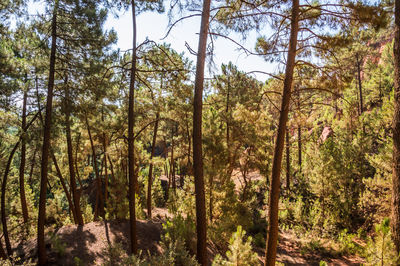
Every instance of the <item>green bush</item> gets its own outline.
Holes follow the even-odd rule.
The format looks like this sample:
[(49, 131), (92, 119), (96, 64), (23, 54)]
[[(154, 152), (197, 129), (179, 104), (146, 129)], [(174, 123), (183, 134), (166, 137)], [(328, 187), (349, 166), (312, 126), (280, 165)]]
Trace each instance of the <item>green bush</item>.
[(400, 255), (396, 253), (394, 245), (391, 239), (390, 222), (389, 218), (385, 218), (381, 224), (375, 226), (376, 235), (374, 239), (369, 238), (368, 243), (366, 249), (366, 253), (367, 265), (398, 265), (400, 257)]
[(166, 246), (170, 246), (173, 243), (178, 243), (182, 242), (185, 247), (193, 253), (196, 251), (196, 245), (194, 237), (196, 234), (195, 228), (195, 224), (193, 220), (189, 218), (185, 218), (180, 214), (178, 214), (171, 219), (167, 219), (167, 221), (163, 224), (164, 234), (162, 237), (162, 241)]
[(338, 241), (340, 246), (340, 252), (344, 254), (355, 254), (360, 252), (361, 250), (361, 246), (355, 242), (353, 240), (355, 236), (354, 234), (349, 234), (346, 228), (343, 230), (342, 230), (338, 237)]
[(251, 243), (253, 238), (249, 237), (244, 242), (244, 238), (246, 233), (239, 225), (236, 232), (232, 236), (229, 242), (229, 251), (226, 252), (226, 260), (220, 255), (218, 254), (215, 258), (212, 264), (214, 266), (238, 266), (257, 265), (259, 264), (258, 257), (256, 253), (252, 251)]

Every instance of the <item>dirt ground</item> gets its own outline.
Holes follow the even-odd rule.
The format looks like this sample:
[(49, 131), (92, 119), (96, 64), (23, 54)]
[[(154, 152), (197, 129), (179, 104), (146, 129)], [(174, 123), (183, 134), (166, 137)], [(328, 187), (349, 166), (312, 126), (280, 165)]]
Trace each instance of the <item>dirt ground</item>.
[[(48, 239), (47, 244), (50, 265), (76, 265), (75, 258), (79, 258), (83, 265), (102, 265), (105, 261), (106, 251), (108, 247), (118, 242), (122, 245), (123, 249), (127, 252), (129, 247), (128, 239), (129, 235), (129, 225), (128, 221), (102, 221), (89, 223), (82, 226), (71, 225), (60, 228), (56, 233), (60, 243), (65, 245), (65, 253), (62, 255), (56, 252), (57, 248)], [(318, 265), (321, 260), (325, 261), (330, 265), (360, 265), (364, 262), (361, 258), (354, 256), (337, 257), (324, 253), (322, 254), (317, 251), (310, 253), (303, 253), (301, 247), (301, 242), (292, 232), (281, 232), (279, 242), (277, 260), (287, 265)], [(154, 213), (154, 219), (150, 221), (141, 220), (137, 221), (138, 244), (138, 248), (142, 250), (142, 254), (149, 252), (152, 254), (159, 254), (163, 251), (159, 243), (161, 239), (162, 229), (162, 222), (168, 214), (167, 210), (163, 209), (156, 209)], [(17, 255), (26, 259), (31, 258), (34, 263), (36, 259), (36, 240), (30, 240), (16, 247)], [(211, 243), (208, 252), (210, 266), (213, 259), (217, 252)], [(264, 249), (256, 248), (259, 257), (260, 265), (262, 265), (264, 260)]]

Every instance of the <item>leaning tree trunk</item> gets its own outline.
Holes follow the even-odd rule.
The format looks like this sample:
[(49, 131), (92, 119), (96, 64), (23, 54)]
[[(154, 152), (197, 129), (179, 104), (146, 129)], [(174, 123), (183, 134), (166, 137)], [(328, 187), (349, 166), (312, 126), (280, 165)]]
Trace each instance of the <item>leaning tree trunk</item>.
[(203, 170), (202, 145), (202, 101), (204, 82), (204, 70), (206, 55), (206, 48), (209, 24), (210, 10), (210, 4), (211, 0), (204, 0), (198, 48), (196, 70), (195, 83), (193, 119), (193, 165), (195, 184), (196, 219), (197, 243), (197, 260), (202, 265), (207, 265), (206, 240), (206, 213), (205, 194)]
[(103, 216), (104, 208), (103, 203), (102, 205), (103, 200), (102, 193), (102, 185), (101, 178), (99, 174), (99, 171), (97, 163), (96, 153), (93, 140), (91, 133), (90, 126), (88, 121), (87, 116), (85, 117), (86, 121), (87, 129), (91, 147), (92, 151), (92, 158), (96, 179), (96, 201), (95, 206), (94, 219), (97, 220), (100, 212), (100, 216)]
[(25, 131), (26, 123), (26, 115), (27, 97), (28, 91), (24, 90), (23, 102), (22, 119), (22, 123), (21, 127), (23, 131), (22, 133), (21, 146), (21, 157), (19, 173), (20, 196), (20, 197), (22, 212), (24, 223), (27, 223), (29, 218), (27, 205), (25, 191), (25, 177), (24, 179), (25, 174), (26, 154), (26, 129)]
[(278, 236), (278, 215), (280, 183), (281, 165), (285, 139), (285, 133), (288, 116), (293, 79), (293, 75), (295, 64), (298, 31), (299, 27), (299, 0), (293, 0), (291, 23), (291, 28), (289, 46), (285, 75), (281, 108), (277, 136), (275, 146), (272, 170), (269, 203), (269, 214), (268, 229), (266, 245), (266, 252), (265, 265), (270, 266), (275, 266)]
[[(4, 173), (3, 180), (1, 186), (1, 218), (3, 233), (7, 250), (8, 256), (12, 255), (11, 243), (10, 243), (7, 226), (7, 221), (5, 204), (6, 196), (6, 192), (8, 176), (13, 158), (14, 155), (20, 143), (24, 137), (23, 133), (22, 134), (17, 142), (14, 146), (9, 156)], [(39, 115), (40, 113), (40, 109), (39, 111), (32, 119), (23, 129), (22, 132), (27, 131), (30, 126), (36, 119)], [(3, 248), (0, 241), (0, 256), (3, 257)], [(4, 258), (6, 256), (5, 252), (4, 254)]]
[(148, 182), (147, 201), (147, 208), (148, 218), (151, 219), (152, 217), (152, 194), (151, 196), (153, 177), (153, 161), (152, 161), (154, 156), (155, 150), (156, 141), (158, 128), (159, 114), (157, 111), (156, 118), (156, 119), (154, 127), (152, 143), (151, 153), (149, 171)]
[(8, 232), (7, 225), (7, 220), (5, 206), (5, 199), (7, 180), (8, 175), (13, 157), (21, 141), (21, 138), (15, 145), (12, 150), (9, 156), (4, 173), (4, 175), (1, 190), (1, 219), (4, 238), (6, 246), (6, 248), (8, 256), (12, 256), (12, 250)]
[(67, 144), (68, 162), (69, 166), (70, 178), (70, 184), (74, 206), (75, 216), (75, 221), (79, 226), (84, 224), (82, 215), (80, 207), (80, 197), (77, 191), (76, 180), (75, 169), (74, 165), (73, 150), (70, 124), (71, 124), (70, 120), (71, 112), (71, 101), (69, 91), (68, 84), (66, 84), (65, 93), (66, 100), (65, 109), (65, 124)]
[(52, 25), (52, 31), (51, 35), (52, 39), (51, 48), (50, 59), (49, 76), (47, 96), (46, 110), (44, 128), (44, 132), (42, 152), (41, 169), (40, 195), (39, 200), (39, 208), (37, 232), (38, 260), (38, 265), (46, 265), (47, 261), (45, 242), (44, 234), (44, 230), (46, 211), (47, 182), (48, 170), (48, 164), (50, 143), (51, 131), (52, 102), (53, 98), (54, 81), (55, 71), (56, 49), (57, 25), (57, 18), (58, 0), (55, 0), (55, 4), (53, 12)]
[(392, 232), (392, 238), (396, 248), (397, 254), (400, 252), (400, 0), (395, 0), (395, 37), (393, 50), (394, 54), (394, 102), (393, 135), (393, 162), (392, 193), (392, 222), (391, 226)]
[(134, 141), (134, 130), (135, 118), (134, 109), (135, 87), (136, 63), (136, 19), (135, 2), (136, 1), (132, 0), (131, 4), (132, 6), (132, 14), (133, 36), (132, 56), (131, 65), (130, 78), (129, 95), (128, 118), (128, 165), (129, 187), (129, 203), (130, 225), (130, 251), (133, 255), (137, 253), (137, 238), (136, 225), (135, 202), (135, 190), (137, 182), (135, 171), (135, 164)]
[(51, 151), (51, 154), (54, 165), (56, 169), (57, 177), (58, 175), (61, 184), (66, 195), (69, 206), (71, 211), (73, 215), (74, 221), (76, 221), (76, 209), (72, 200), (70, 192), (69, 192), (66, 184), (63, 177), (60, 169), (57, 162), (55, 155), (53, 151)]

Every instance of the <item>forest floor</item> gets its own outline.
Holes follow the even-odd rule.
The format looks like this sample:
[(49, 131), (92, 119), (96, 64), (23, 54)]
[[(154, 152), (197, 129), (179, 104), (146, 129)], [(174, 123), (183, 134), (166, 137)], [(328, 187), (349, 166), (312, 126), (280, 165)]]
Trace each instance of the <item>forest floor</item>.
[[(100, 221), (86, 224), (83, 226), (69, 225), (61, 228), (54, 232), (57, 237), (52, 240), (48, 239), (48, 245), (49, 265), (77, 265), (77, 258), (79, 258), (80, 265), (101, 265), (110, 259), (108, 248), (120, 242), (123, 253), (128, 252), (129, 244), (129, 225), (128, 221)], [(288, 231), (280, 233), (277, 260), (287, 265), (318, 265), (322, 259), (330, 265), (360, 265), (364, 262), (360, 257), (354, 256), (334, 256), (335, 252), (329, 252), (328, 249), (322, 248), (312, 250), (303, 248), (306, 246), (303, 240), (298, 239), (294, 233)], [(160, 254), (163, 250), (160, 244), (163, 223), (166, 215), (169, 215), (167, 210), (159, 208), (154, 209), (154, 219), (150, 221), (142, 220), (137, 220), (138, 247), (143, 253)], [(26, 259), (31, 259), (34, 263), (36, 259), (36, 240), (32, 239), (20, 244), (16, 248), (17, 255)], [(255, 248), (259, 255), (260, 266), (264, 259), (264, 249), (260, 248)], [(208, 255), (211, 263), (212, 258), (216, 255), (215, 249), (208, 249)]]

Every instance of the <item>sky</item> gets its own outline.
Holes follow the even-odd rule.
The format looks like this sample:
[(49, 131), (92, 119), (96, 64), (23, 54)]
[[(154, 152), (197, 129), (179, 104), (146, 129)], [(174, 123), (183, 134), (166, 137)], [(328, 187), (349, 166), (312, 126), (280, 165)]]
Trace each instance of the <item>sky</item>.
[[(185, 56), (191, 59), (195, 66), (196, 57), (189, 52), (185, 45), (186, 41), (193, 51), (197, 51), (198, 43), (198, 34), (200, 27), (200, 17), (195, 17), (187, 19), (177, 24), (170, 32), (166, 39), (161, 40), (166, 34), (168, 30), (168, 18), (166, 13), (160, 14), (156, 12), (145, 12), (137, 15), (137, 44), (141, 43), (147, 38), (158, 43), (169, 43), (173, 49), (180, 53), (184, 52)], [(206, 77), (211, 77), (213, 73), (219, 73), (221, 64), (227, 64), (231, 61), (234, 65), (238, 66), (238, 69), (245, 72), (260, 71), (271, 73), (277, 73), (277, 65), (267, 62), (259, 56), (252, 55), (248, 56), (242, 51), (239, 51), (237, 46), (230, 41), (223, 38), (218, 38), (214, 43), (214, 53), (213, 58), (215, 65), (214, 69), (207, 68)], [(132, 48), (132, 20), (131, 9), (119, 13), (117, 19), (110, 11), (104, 28), (108, 30), (113, 29), (117, 32), (118, 40), (115, 49), (119, 48), (122, 52)], [(254, 31), (249, 33), (248, 37), (245, 41), (241, 41), (241, 35), (232, 32), (229, 37), (241, 43), (249, 50), (254, 50), (255, 43), (259, 34)], [(28, 5), (28, 10), (31, 15), (44, 12), (45, 1), (31, 2)], [(253, 73), (252, 75), (263, 82), (270, 76), (258, 73)]]
[[(166, 39), (161, 40), (166, 34), (168, 30), (168, 18), (166, 13), (160, 14), (153, 12), (146, 12), (137, 16), (137, 43), (139, 44), (147, 38), (158, 43), (166, 42), (171, 44), (171, 47), (180, 53), (182, 52), (194, 62), (196, 60), (195, 56), (191, 54), (185, 46), (186, 41), (194, 51), (197, 51), (198, 43), (198, 34), (200, 27), (200, 17), (195, 17), (187, 19), (177, 24), (171, 31)], [(248, 56), (242, 51), (238, 51), (237, 46), (230, 41), (222, 38), (218, 38), (215, 43), (214, 60), (217, 69), (211, 70), (217, 73), (220, 69), (222, 63), (226, 64), (230, 62), (238, 66), (239, 70), (246, 72), (257, 71), (262, 71), (271, 73), (276, 72), (276, 65), (267, 62), (259, 56)], [(117, 47), (122, 51), (131, 49), (132, 45), (132, 20), (131, 9), (121, 13), (117, 19), (110, 13), (105, 25), (106, 29), (113, 29), (117, 32), (118, 38)], [(253, 50), (258, 36), (256, 32), (251, 32), (244, 43), (247, 48)], [(252, 74), (261, 81), (264, 81), (269, 77), (264, 74)], [(240, 34), (233, 33), (228, 36), (240, 42), (241, 39)], [(210, 72), (206, 71), (206, 76), (210, 76)]]

